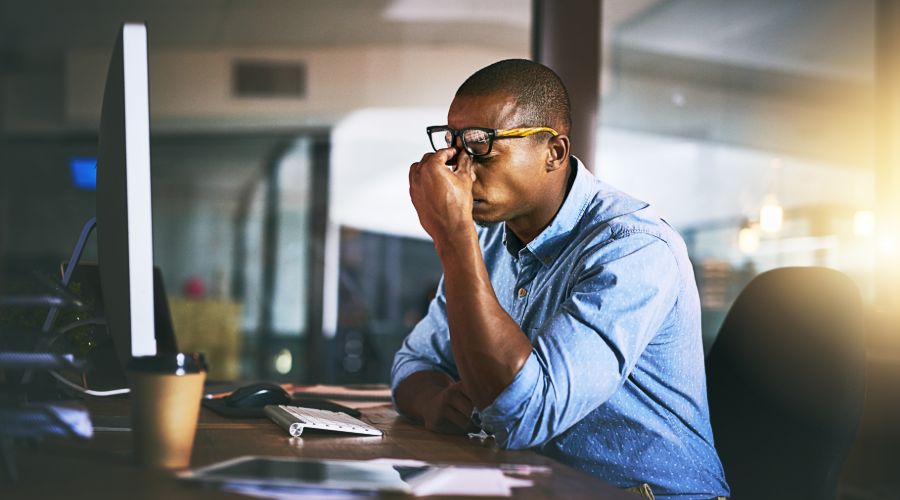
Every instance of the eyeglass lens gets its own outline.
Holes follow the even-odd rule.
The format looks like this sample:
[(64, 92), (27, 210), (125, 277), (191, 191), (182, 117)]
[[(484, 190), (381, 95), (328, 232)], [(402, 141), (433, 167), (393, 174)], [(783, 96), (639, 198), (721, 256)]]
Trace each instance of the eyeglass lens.
[[(474, 155), (485, 155), (490, 151), (492, 142), (489, 133), (483, 130), (473, 129), (465, 129), (462, 131), (462, 139), (463, 145), (468, 153)], [(430, 137), (432, 145), (435, 150), (450, 147), (454, 141), (454, 133), (450, 130), (443, 129), (432, 131)]]

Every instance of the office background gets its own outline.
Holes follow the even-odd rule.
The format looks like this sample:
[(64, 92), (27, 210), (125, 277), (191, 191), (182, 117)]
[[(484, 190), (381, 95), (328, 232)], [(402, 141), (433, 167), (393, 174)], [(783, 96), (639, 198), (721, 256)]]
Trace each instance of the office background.
[[(237, 335), (230, 374), (365, 382), (386, 380), (391, 353), (420, 315), (441, 271), (406, 195), (406, 169), (428, 148), (423, 126), (443, 122), (454, 88), (473, 70), (502, 57), (529, 57), (532, 9), (527, 1), (459, 2), (442, 5), (414, 0), (358, 2), (112, 2), (6, 1), (2, 4), (2, 120), (3, 168), (0, 253), (6, 263), (20, 268), (54, 264), (66, 257), (84, 221), (93, 214), (94, 193), (75, 184), (73, 162), (95, 155), (100, 100), (112, 38), (121, 19), (146, 19), (149, 27), (155, 261), (162, 270), (178, 323), (203, 310), (203, 302), (234, 317), (224, 328)], [(875, 55), (876, 2), (845, 1), (605, 1), (602, 15), (602, 67), (595, 172), (603, 179), (651, 203), (686, 237), (701, 287), (707, 344), (711, 343), (729, 303), (748, 280), (761, 271), (787, 265), (826, 265), (851, 274), (870, 302), (876, 301), (876, 253), (896, 250), (894, 241), (879, 241), (876, 230)], [(318, 375), (303, 370), (309, 307), (321, 304), (329, 360)], [(325, 298), (309, 301), (310, 248), (325, 234)], [(311, 188), (327, 184), (327, 194)]]
[[(270, 0), (126, 1), (0, 0), (0, 294), (35, 288), (35, 274), (55, 275), (94, 209), (95, 194), (90, 185), (105, 72), (117, 30), (125, 20), (147, 21), (149, 46), (154, 258), (164, 277), (179, 343), (183, 349), (206, 351), (214, 378), (316, 383), (382, 383), (388, 380), (391, 357), (408, 331), (420, 319), (440, 276), (440, 265), (407, 197), (407, 168), (429, 149), (424, 126), (445, 123), (447, 107), (457, 86), (476, 69), (502, 58), (529, 57), (540, 11), (528, 0), (434, 2), (429, 0)], [(896, 329), (900, 256), (900, 144), (900, 84), (900, 8), (896, 0), (604, 0), (598, 18), (597, 125), (593, 135), (574, 139), (594, 146), (592, 168), (600, 178), (652, 204), (685, 237), (698, 281), (703, 309), (703, 343), (709, 349), (735, 296), (760, 272), (784, 266), (826, 266), (845, 272), (859, 286), (866, 304), (870, 366), (865, 428), (847, 466), (849, 498), (866, 498), (864, 484), (885, 481), (896, 461), (900, 338)], [(69, 334), (72, 347), (89, 356), (101, 354), (103, 328), (88, 325)], [(38, 320), (18, 313), (0, 309), (0, 325)], [(90, 243), (84, 260), (96, 261), (96, 245)]]
[[(431, 2), (427, 0), (315, 1), (0, 1), (0, 291), (29, 287), (30, 272), (56, 273), (94, 209), (94, 191), (75, 176), (95, 157), (100, 104), (107, 63), (117, 29), (123, 20), (146, 20), (149, 42), (155, 263), (163, 273), (180, 345), (208, 353), (215, 377), (307, 382), (386, 383), (393, 352), (423, 313), (440, 275), (440, 265), (407, 197), (407, 166), (429, 150), (424, 126), (443, 123), (455, 88), (474, 70), (501, 58), (530, 57), (534, 11), (529, 0)], [(898, 91), (883, 87), (884, 76), (896, 71), (890, 57), (900, 46), (884, 34), (900, 24), (896, 2), (884, 0), (607, 0), (602, 2), (598, 102), (593, 171), (602, 179), (650, 203), (685, 236), (700, 287), (705, 345), (709, 348), (732, 301), (752, 276), (776, 267), (818, 265), (842, 270), (856, 282), (876, 320), (870, 321), (874, 349), (889, 357), (897, 352), (896, 322), (880, 313), (894, 306), (898, 258), (896, 146), (887, 139), (899, 114), (887, 105)], [(89, 244), (85, 260), (96, 260), (96, 247)]]
[[(223, 335), (234, 335), (227, 374), (313, 381), (385, 381), (392, 352), (421, 314), (441, 271), (406, 195), (406, 167), (428, 149), (424, 125), (442, 123), (455, 88), (471, 71), (500, 58), (530, 56), (532, 3), (522, 0), (438, 3), (416, 0), (370, 1), (197, 2), (97, 1), (86, 4), (46, 0), (24, 3), (3, 0), (0, 66), (3, 167), (0, 188), (0, 252), (6, 269), (53, 268), (68, 255), (83, 222), (93, 214), (94, 192), (74, 181), (77, 162), (93, 158), (106, 61), (121, 19), (146, 19), (149, 30), (155, 260), (164, 275), (177, 324), (204, 313), (224, 320), (219, 332), (198, 332), (200, 347)], [(704, 304), (704, 339), (710, 345), (734, 296), (752, 276), (767, 269), (791, 265), (825, 265), (853, 276), (869, 303), (877, 303), (876, 265), (883, 254), (895, 255), (898, 243), (877, 230), (876, 1), (603, 1), (599, 124), (594, 171), (603, 179), (653, 204), (688, 240)], [(321, 315), (328, 359), (315, 374), (303, 368), (310, 313)], [(311, 253), (322, 246), (323, 282), (310, 299)], [(178, 330), (203, 330), (197, 323)]]

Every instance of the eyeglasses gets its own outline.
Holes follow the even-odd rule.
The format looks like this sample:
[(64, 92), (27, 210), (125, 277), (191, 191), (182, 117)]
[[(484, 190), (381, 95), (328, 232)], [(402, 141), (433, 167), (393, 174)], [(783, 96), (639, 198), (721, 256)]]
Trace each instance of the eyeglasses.
[(481, 157), (489, 154), (492, 149), (493, 141), (498, 139), (527, 137), (537, 133), (546, 132), (554, 136), (560, 135), (554, 129), (547, 127), (531, 127), (504, 129), (494, 129), (475, 127), (465, 128), (458, 130), (446, 126), (432, 126), (425, 128), (434, 151), (453, 146), (458, 136), (461, 140), (464, 150), (473, 157)]

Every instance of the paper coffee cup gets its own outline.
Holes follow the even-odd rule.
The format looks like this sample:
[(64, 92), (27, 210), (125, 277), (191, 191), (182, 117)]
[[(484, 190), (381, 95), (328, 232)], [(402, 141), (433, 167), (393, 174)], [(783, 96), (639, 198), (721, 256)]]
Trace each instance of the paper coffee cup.
[(170, 353), (132, 358), (128, 368), (132, 405), (132, 425), (136, 460), (141, 465), (153, 468), (180, 469), (189, 467), (206, 375), (206, 364), (201, 353)]

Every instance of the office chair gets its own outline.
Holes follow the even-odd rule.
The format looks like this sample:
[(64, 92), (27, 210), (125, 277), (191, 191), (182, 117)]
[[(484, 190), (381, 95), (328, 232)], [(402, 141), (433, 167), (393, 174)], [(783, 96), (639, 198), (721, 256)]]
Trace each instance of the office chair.
[(706, 361), (710, 415), (715, 441), (734, 499), (836, 499), (840, 471), (859, 427), (864, 397), (865, 379), (865, 350), (863, 337), (861, 297), (857, 287), (846, 275), (831, 269), (815, 267), (777, 268), (755, 277), (739, 295), (726, 316)]

